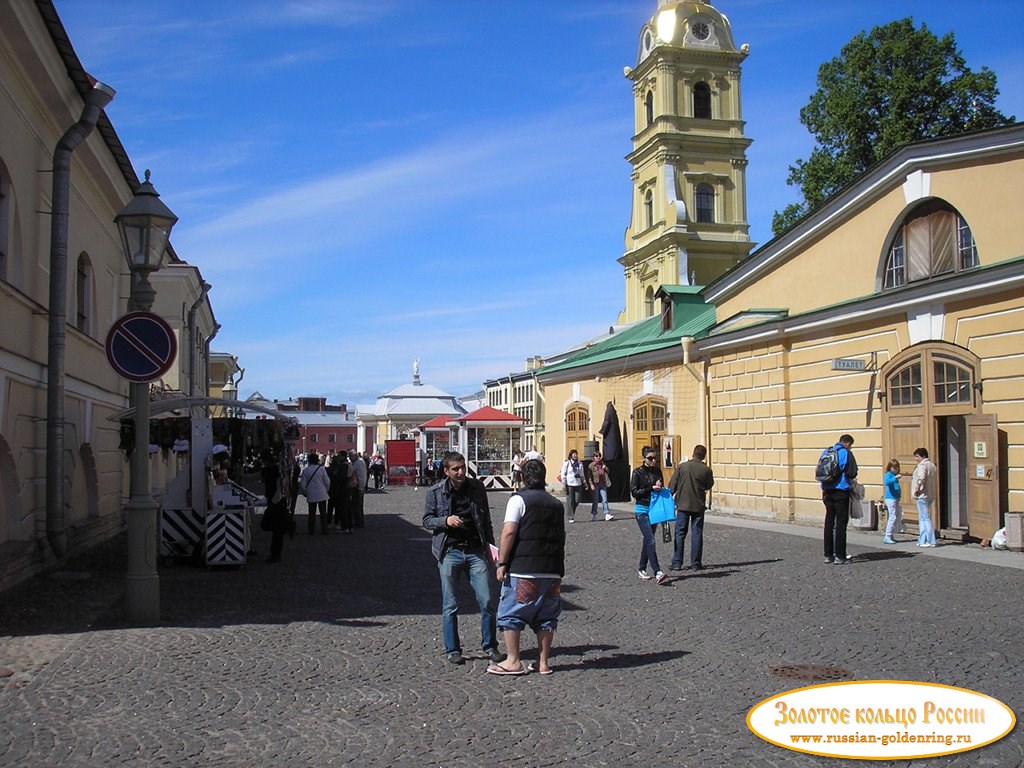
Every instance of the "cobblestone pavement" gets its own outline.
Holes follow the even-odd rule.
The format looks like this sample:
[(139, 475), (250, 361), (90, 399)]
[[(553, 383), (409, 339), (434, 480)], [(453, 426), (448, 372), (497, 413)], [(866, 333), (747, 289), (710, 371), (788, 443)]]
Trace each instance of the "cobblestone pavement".
[[(487, 662), (475, 647), (480, 624), (468, 591), (460, 625), (469, 660), (458, 668), (445, 662), (440, 636), (439, 583), (427, 533), (420, 528), (423, 491), (400, 487), (366, 495), (366, 528), (351, 536), (298, 534), (285, 543), (284, 562), (271, 565), (254, 556), (246, 567), (209, 569), (181, 563), (161, 568), (162, 627), (127, 627), (120, 612), (125, 562), (124, 538), (0, 596), (0, 766), (551, 766), (819, 766), (855, 764), (786, 750), (763, 742), (745, 727), (747, 710), (770, 695), (816, 682), (777, 676), (776, 665), (836, 665), (858, 679), (916, 680), (962, 686), (997, 697), (1017, 713), (1023, 711), (1020, 555), (952, 545), (925, 552), (909, 545), (881, 548), (879, 534), (851, 534), (853, 561), (848, 567), (823, 565), (818, 531), (743, 521), (708, 520), (704, 572), (677, 574), (666, 587), (636, 578), (640, 536), (627, 506), (616, 504), (617, 520), (593, 523), (583, 513), (569, 529), (563, 620), (555, 638), (554, 675), (499, 678), (485, 674)], [(1023, 766), (1024, 744), (1018, 728), (1001, 741), (971, 752), (913, 762), (913, 766)], [(506, 495), (490, 495), (497, 530)], [(528, 632), (523, 639), (528, 660), (535, 658), (535, 642)], [(664, 566), (669, 564), (668, 545), (658, 543)], [(255, 532), (264, 555), (269, 535)]]

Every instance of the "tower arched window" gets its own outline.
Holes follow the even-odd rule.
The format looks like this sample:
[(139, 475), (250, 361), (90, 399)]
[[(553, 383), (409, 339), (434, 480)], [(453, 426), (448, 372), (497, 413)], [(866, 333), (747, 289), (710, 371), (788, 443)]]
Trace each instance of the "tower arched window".
[(697, 186), (695, 195), (696, 209), (696, 221), (699, 223), (713, 223), (715, 220), (715, 193), (713, 188), (710, 184), (702, 183)]
[(653, 195), (649, 189), (645, 194), (644, 199), (644, 222), (645, 228), (650, 228), (654, 226)]
[(917, 207), (909, 213), (894, 233), (886, 254), (881, 276), (883, 289), (894, 289), (911, 282), (923, 280), (949, 273), (970, 269), (979, 265), (978, 250), (971, 230), (965, 219), (945, 201), (931, 200)]
[(655, 299), (653, 286), (648, 286), (645, 293), (644, 302), (644, 317), (653, 317), (655, 310)]
[(91, 262), (87, 254), (83, 253), (78, 257), (76, 277), (76, 316), (75, 324), (77, 329), (85, 334), (92, 335), (93, 272)]
[(702, 81), (697, 83), (693, 89), (693, 114), (695, 118), (707, 119), (711, 119), (712, 115), (711, 108), (711, 90), (707, 83)]
[(652, 91), (648, 91), (645, 98), (645, 118), (646, 120), (645, 127), (650, 127), (654, 121), (654, 114), (653, 93)]

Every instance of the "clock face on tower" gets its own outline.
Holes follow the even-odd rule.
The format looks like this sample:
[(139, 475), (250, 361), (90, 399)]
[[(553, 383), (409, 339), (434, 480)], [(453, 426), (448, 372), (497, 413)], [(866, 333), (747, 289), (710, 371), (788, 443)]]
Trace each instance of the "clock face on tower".
[(695, 38), (699, 40), (704, 40), (708, 39), (710, 32), (708, 24), (704, 22), (697, 22), (692, 27), (692, 32)]

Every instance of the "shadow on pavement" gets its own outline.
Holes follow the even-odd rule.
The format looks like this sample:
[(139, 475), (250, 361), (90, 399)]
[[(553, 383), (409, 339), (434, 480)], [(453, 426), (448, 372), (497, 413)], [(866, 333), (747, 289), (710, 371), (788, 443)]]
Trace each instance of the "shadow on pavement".
[[(366, 527), (351, 535), (298, 533), (285, 541), (282, 563), (265, 564), (271, 535), (259, 530), (258, 521), (253, 520), (252, 545), (257, 554), (249, 555), (247, 565), (206, 567), (182, 561), (159, 568), (161, 626), (212, 627), (240, 624), (312, 621), (359, 626), (379, 626), (389, 623), (375, 617), (403, 615), (435, 615), (440, 613), (440, 594), (436, 564), (430, 550), (430, 534), (397, 514), (366, 515)], [(127, 564), (127, 537), (123, 534), (64, 563), (59, 571), (35, 577), (0, 594), (0, 635), (60, 634), (133, 626), (124, 615), (124, 587)], [(298, 531), (306, 531), (306, 521), (297, 515)]]

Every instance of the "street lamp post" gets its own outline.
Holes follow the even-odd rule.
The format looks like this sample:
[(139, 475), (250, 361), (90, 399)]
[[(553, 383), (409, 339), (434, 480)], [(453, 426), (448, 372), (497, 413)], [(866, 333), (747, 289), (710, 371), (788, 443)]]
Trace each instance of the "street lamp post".
[[(156, 567), (158, 536), (158, 509), (150, 489), (149, 438), (150, 406), (149, 382), (131, 384), (134, 404), (134, 443), (130, 467), (130, 499), (126, 506), (128, 537), (128, 566), (126, 582), (126, 607), (129, 620), (139, 624), (149, 625), (158, 624), (160, 617), (159, 578)], [(129, 311), (150, 311), (157, 294), (149, 281), (149, 274), (162, 267), (170, 231), (178, 218), (160, 201), (147, 169), (144, 181), (133, 198), (115, 217), (131, 276)]]

